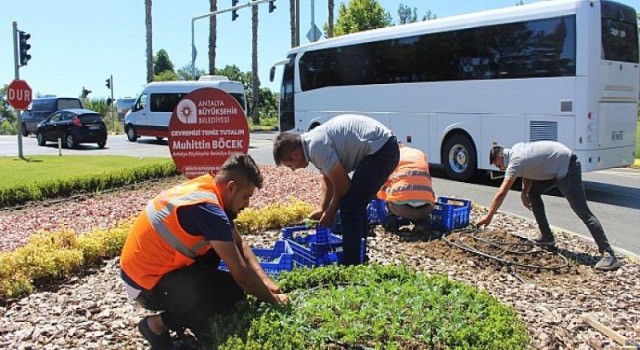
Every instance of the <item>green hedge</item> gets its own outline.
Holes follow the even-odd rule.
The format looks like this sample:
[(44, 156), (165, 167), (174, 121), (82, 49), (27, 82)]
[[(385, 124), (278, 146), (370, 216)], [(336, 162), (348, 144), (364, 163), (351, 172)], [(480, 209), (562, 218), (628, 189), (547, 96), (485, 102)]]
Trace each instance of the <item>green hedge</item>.
[(291, 305), (284, 309), (253, 301), (240, 304), (240, 312), (212, 320), (212, 327), (220, 349), (230, 350), (339, 349), (526, 349), (530, 340), (525, 327), (514, 309), (504, 305), (487, 293), (451, 280), (444, 276), (432, 276), (416, 272), (406, 267), (372, 265), (346, 268), (333, 266), (310, 269), (298, 269), (282, 275), (278, 283), (291, 297)]
[(0, 185), (0, 207), (14, 206), (23, 204), (30, 201), (38, 201), (69, 196), (83, 192), (95, 192), (127, 185), (151, 179), (156, 179), (179, 175), (179, 171), (176, 168), (174, 162), (167, 162), (139, 167), (119, 170), (103, 174), (80, 176), (75, 178), (59, 180), (43, 181), (27, 184), (15, 185), (6, 187)]

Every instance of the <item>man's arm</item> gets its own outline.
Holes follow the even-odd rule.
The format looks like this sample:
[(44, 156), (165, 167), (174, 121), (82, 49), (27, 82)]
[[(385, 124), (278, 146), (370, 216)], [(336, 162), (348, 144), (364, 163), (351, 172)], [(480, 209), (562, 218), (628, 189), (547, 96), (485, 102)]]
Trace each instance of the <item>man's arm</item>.
[(340, 206), (340, 200), (348, 191), (351, 185), (351, 181), (348, 176), (341, 163), (337, 162), (326, 174), (323, 174), (326, 183), (331, 185), (332, 192), (327, 191), (327, 196), (330, 195), (330, 199), (326, 208), (324, 208), (324, 212), (320, 220), (320, 224), (326, 227), (330, 227), (334, 225), (336, 213)]
[(494, 196), (489, 208), (488, 213), (475, 223), (477, 227), (486, 226), (490, 224), (493, 217), (503, 202), (511, 187), (517, 178), (515, 177), (505, 177), (500, 187)]
[(210, 244), (219, 256), (227, 265), (233, 278), (243, 290), (261, 300), (275, 304), (282, 304), (288, 301), (286, 294), (277, 294), (273, 293), (256, 272), (254, 269), (249, 266), (241, 254), (237, 247), (236, 242), (222, 241), (210, 241)]
[(320, 209), (315, 210), (311, 213), (309, 217), (314, 220), (320, 220), (324, 212), (330, 204), (332, 196), (333, 190), (333, 185), (328, 177), (323, 173), (323, 180), (321, 190), (322, 188), (322, 200)]
[(523, 204), (527, 209), (531, 210), (531, 203), (529, 197), (529, 192), (531, 188), (532, 181), (528, 179), (523, 179), (522, 182), (521, 200)]
[(245, 241), (241, 237), (239, 233), (235, 227), (232, 229), (234, 240), (238, 249), (243, 257), (247, 265), (255, 271), (261, 279), (271, 292), (276, 294), (280, 293), (279, 288), (264, 271), (253, 251)]

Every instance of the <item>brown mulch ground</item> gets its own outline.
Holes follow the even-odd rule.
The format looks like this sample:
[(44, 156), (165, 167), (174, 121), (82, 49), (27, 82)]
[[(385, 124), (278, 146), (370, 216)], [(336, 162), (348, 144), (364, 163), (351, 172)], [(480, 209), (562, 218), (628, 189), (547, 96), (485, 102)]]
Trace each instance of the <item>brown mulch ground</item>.
[[(368, 242), (369, 256), (373, 262), (385, 264), (405, 263), (428, 273), (443, 274), (486, 291), (518, 311), (532, 338), (531, 347), (541, 349), (620, 349), (613, 340), (585, 324), (580, 317), (587, 312), (625, 337), (640, 340), (640, 267), (634, 259), (623, 257), (624, 266), (615, 272), (596, 272), (592, 267), (599, 257), (592, 241), (561, 232), (555, 233), (559, 251), (569, 259), (566, 267), (548, 269), (565, 264), (563, 259), (546, 251), (532, 251), (523, 238), (537, 236), (537, 230), (531, 221), (499, 213), (489, 228), (477, 233), (475, 238), (468, 232), (454, 232), (438, 240), (432, 233), (414, 232), (405, 226), (399, 233), (389, 233), (378, 227)], [(55, 290), (37, 292), (6, 307), (0, 307), (0, 349), (144, 349), (146, 345), (135, 328), (137, 322), (146, 312), (125, 298), (118, 275), (116, 258), (86, 276), (74, 277)], [(55, 203), (30, 205), (20, 209), (0, 211), (0, 251), (10, 251), (24, 244), (30, 235), (40, 230), (54, 230), (70, 228), (81, 234), (97, 227), (107, 227), (118, 221), (136, 215), (157, 192), (178, 182), (177, 178), (155, 183), (148, 183), (123, 191), (75, 198)], [(290, 195), (315, 204), (319, 199), (320, 178), (318, 174), (263, 166), (266, 181), (264, 189), (255, 196), (251, 206), (260, 207), (276, 201), (287, 201)], [(540, 265), (536, 268), (510, 267), (491, 258), (469, 253), (447, 242), (471, 246), (507, 261), (514, 261), (526, 265)], [(270, 246), (279, 236), (279, 232), (267, 232), (245, 238), (255, 246)], [(483, 209), (474, 208), (471, 214), (472, 222), (481, 216)]]

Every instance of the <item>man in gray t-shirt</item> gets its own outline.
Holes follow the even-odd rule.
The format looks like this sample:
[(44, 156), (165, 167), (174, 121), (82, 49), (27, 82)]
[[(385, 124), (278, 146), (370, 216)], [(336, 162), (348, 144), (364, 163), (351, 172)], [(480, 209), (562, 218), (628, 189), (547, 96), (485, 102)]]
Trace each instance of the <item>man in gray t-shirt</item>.
[(588, 228), (598, 247), (602, 257), (595, 267), (599, 270), (614, 270), (621, 266), (614, 253), (599, 221), (588, 207), (581, 176), (581, 165), (575, 154), (567, 147), (561, 143), (553, 141), (537, 141), (528, 143), (517, 143), (509, 149), (504, 149), (499, 146), (494, 146), (490, 153), (490, 163), (505, 172), (505, 177), (499, 189), (496, 193), (489, 208), (488, 213), (475, 223), (479, 227), (489, 225), (494, 215), (498, 210), (512, 185), (518, 177), (522, 177), (522, 186), (521, 199), (523, 205), (532, 211), (541, 232), (541, 238), (533, 241), (537, 244), (547, 246), (555, 246), (555, 240), (547, 219), (541, 195), (553, 188), (557, 187), (567, 199), (571, 207)]
[[(340, 210), (341, 227), (343, 232), (343, 263), (348, 265), (362, 263), (360, 247), (361, 238), (366, 239), (367, 223), (366, 207), (386, 181), (399, 162), (399, 148), (396, 138), (388, 128), (376, 120), (360, 115), (345, 114), (334, 117), (325, 123), (301, 135), (297, 135), (285, 132), (278, 135), (274, 141), (273, 153), (276, 164), (286, 166), (294, 170), (307, 167), (309, 163), (314, 164), (323, 175), (322, 198), (321, 208), (311, 213), (311, 218), (319, 220), (321, 225), (329, 227), (334, 226), (337, 211)], [(349, 178), (351, 171), (353, 175)]]

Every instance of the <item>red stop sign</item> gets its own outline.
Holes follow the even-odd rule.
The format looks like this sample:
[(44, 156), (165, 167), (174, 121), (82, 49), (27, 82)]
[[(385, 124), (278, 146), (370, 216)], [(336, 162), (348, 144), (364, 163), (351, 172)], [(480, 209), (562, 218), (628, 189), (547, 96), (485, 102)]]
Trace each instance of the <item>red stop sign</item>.
[(32, 101), (32, 91), (30, 87), (26, 81), (16, 79), (11, 82), (8, 87), (7, 92), (7, 99), (10, 105), (14, 108), (20, 110), (25, 110), (29, 106)]

